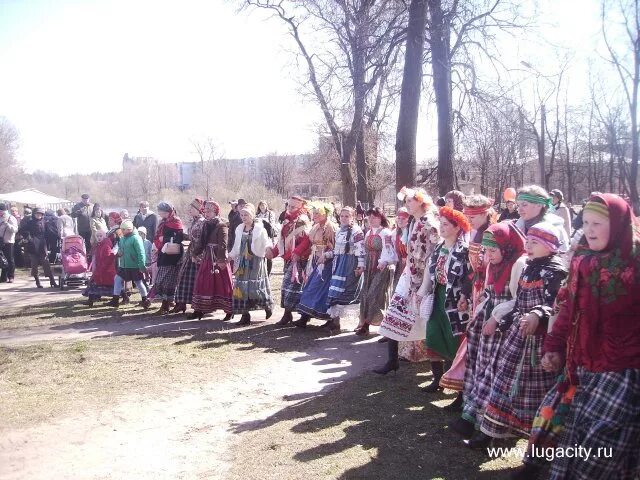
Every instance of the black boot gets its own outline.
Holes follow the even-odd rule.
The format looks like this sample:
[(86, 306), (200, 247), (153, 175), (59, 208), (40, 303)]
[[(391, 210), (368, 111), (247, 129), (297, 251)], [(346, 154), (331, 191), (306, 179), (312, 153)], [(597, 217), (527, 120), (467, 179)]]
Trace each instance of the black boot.
[(449, 428), (459, 434), (465, 439), (471, 439), (475, 432), (475, 428), (474, 424), (462, 418), (459, 418), (454, 421), (448, 424)]
[(147, 297), (142, 297), (142, 301), (138, 304), (143, 307), (144, 310), (148, 310), (150, 308), (151, 304), (150, 299), (149, 301)]
[(509, 479), (516, 480), (534, 480), (538, 479), (542, 469), (542, 467), (538, 465), (530, 464), (524, 464), (512, 472)]
[(266, 317), (264, 318), (269, 319), (271, 317), (273, 313), (271, 308), (267, 307), (266, 309), (265, 307), (265, 313)]
[(228, 321), (232, 319), (234, 315), (233, 313), (227, 313), (223, 319), (221, 320), (224, 321)]
[(251, 318), (249, 313), (243, 313), (240, 320), (237, 324), (238, 325), (249, 325), (251, 322)]
[(388, 344), (388, 360), (385, 365), (381, 367), (372, 371), (380, 375), (385, 375), (392, 371), (396, 372), (399, 368), (398, 349), (399, 343), (393, 340), (389, 340)]
[(444, 407), (443, 410), (449, 411), (452, 412), (461, 412), (463, 407), (463, 393), (459, 392), (455, 400), (450, 404)]
[(167, 300), (163, 300), (160, 308), (156, 313), (162, 315), (168, 313), (169, 309), (168, 304), (169, 303)]
[(52, 274), (49, 278), (50, 282), (50, 287), (54, 288), (58, 288), (58, 284), (56, 283), (55, 279)]
[(493, 438), (481, 432), (477, 432), (471, 439), (465, 442), (469, 448), (479, 450), (488, 448), (491, 445)]
[(186, 311), (186, 303), (176, 302), (175, 306), (173, 308), (170, 312), (171, 313), (185, 313)]
[(36, 285), (37, 288), (43, 288), (43, 287), (40, 282), (40, 280), (38, 276), (35, 276), (34, 278)]
[(111, 307), (118, 308), (119, 306), (119, 302), (120, 296), (118, 295), (113, 295), (111, 301), (106, 304), (109, 306), (113, 306)]
[(292, 323), (297, 327), (302, 328), (306, 328), (307, 325), (311, 318), (309, 315), (305, 314), (301, 314), (300, 318)]
[(440, 361), (431, 363), (431, 368), (433, 376), (433, 381), (428, 385), (422, 389), (423, 392), (428, 393), (434, 393), (438, 391), (442, 391), (443, 389), (439, 384), (440, 380), (443, 375), (444, 371), (444, 362)]
[(285, 312), (282, 317), (281, 320), (276, 323), (276, 325), (283, 326), (288, 324), (292, 322), (292, 312), (289, 310), (285, 310)]

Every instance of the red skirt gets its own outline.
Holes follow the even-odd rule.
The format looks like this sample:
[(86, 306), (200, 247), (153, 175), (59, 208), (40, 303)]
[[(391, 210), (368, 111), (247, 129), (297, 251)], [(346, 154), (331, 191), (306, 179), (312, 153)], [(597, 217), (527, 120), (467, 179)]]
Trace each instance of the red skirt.
[(225, 268), (221, 268), (214, 264), (210, 255), (206, 255), (198, 270), (196, 277), (192, 300), (192, 308), (196, 311), (205, 313), (209, 313), (218, 310), (222, 310), (226, 313), (232, 313), (232, 274), (230, 265), (228, 263)]

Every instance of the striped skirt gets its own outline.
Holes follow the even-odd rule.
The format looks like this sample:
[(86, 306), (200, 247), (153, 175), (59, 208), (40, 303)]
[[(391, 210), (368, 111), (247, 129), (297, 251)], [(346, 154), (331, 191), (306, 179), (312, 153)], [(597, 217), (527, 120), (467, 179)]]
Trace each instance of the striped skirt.
[(195, 282), (192, 301), (192, 308), (196, 311), (204, 313), (209, 313), (220, 309), (226, 313), (232, 313), (232, 292), (231, 269), (228, 263), (225, 268), (219, 268), (212, 260), (211, 255), (207, 254), (199, 267)]
[(539, 406), (556, 381), (558, 375), (544, 371), (540, 363), (542, 346), (544, 339), (544, 335), (530, 335), (523, 338), (519, 331), (519, 321), (515, 321), (506, 333), (506, 337), (501, 353), (500, 364), (494, 380), (484, 416), (480, 426), (481, 431), (490, 436), (496, 438), (520, 437), (528, 439), (534, 418)]

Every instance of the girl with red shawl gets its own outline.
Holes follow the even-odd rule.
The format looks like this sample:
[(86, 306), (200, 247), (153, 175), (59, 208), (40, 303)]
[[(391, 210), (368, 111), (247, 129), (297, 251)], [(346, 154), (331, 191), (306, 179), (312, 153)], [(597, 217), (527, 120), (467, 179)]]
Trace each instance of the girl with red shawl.
[[(566, 365), (558, 383), (543, 400), (533, 424), (527, 458), (518, 478), (531, 478), (538, 473), (541, 458), (534, 448), (554, 447), (567, 448), (577, 446), (594, 451), (590, 457), (557, 458), (552, 466), (550, 479), (635, 479), (640, 471), (640, 296), (640, 223), (624, 200), (615, 194), (600, 194), (592, 197), (583, 209), (584, 236), (571, 262), (569, 280), (558, 298), (559, 313), (544, 343), (542, 365), (548, 372), (558, 372)], [(605, 447), (606, 453), (598, 455), (598, 447)]]
[[(173, 303), (177, 281), (179, 264), (183, 254), (182, 242), (184, 237), (184, 229), (183, 224), (172, 205), (166, 202), (162, 202), (156, 207), (161, 220), (156, 230), (155, 237), (153, 242), (158, 252), (158, 261), (157, 259), (158, 270), (157, 277), (154, 282), (155, 295), (162, 300), (162, 305), (158, 313), (163, 314), (167, 313), (174, 307)], [(177, 248), (168, 246), (169, 243), (178, 244)]]
[(205, 221), (200, 242), (192, 254), (203, 257), (197, 272), (193, 294), (192, 305), (196, 318), (200, 319), (207, 313), (222, 309), (226, 314), (224, 321), (232, 319), (232, 273), (230, 264), (228, 260), (228, 224), (220, 216), (220, 206), (216, 201), (206, 200), (204, 206)]
[(95, 301), (99, 300), (103, 296), (111, 298), (113, 291), (114, 279), (116, 274), (115, 255), (112, 250), (112, 244), (105, 230), (97, 230), (95, 233), (95, 242), (90, 269), (92, 273), (91, 279), (89, 284), (82, 294), (88, 298), (88, 306), (92, 307)]

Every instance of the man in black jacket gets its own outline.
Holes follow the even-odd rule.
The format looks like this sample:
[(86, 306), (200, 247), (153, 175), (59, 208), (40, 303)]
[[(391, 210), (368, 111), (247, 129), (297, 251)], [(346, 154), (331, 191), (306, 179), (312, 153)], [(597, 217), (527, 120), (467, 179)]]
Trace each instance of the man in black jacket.
[(141, 227), (145, 227), (147, 231), (147, 239), (153, 242), (158, 222), (158, 218), (157, 214), (150, 210), (148, 201), (142, 201), (139, 206), (139, 211), (135, 216), (133, 220), (134, 227), (137, 229)]
[(44, 216), (45, 211), (41, 208), (36, 208), (32, 216), (19, 227), (19, 232), (23, 238), (28, 239), (27, 252), (30, 256), (31, 266), (31, 275), (34, 277), (37, 288), (42, 288), (39, 277), (38, 266), (42, 264), (45, 275), (50, 279), (50, 287), (57, 287), (49, 262), (47, 258), (46, 227)]
[(90, 203), (90, 198), (88, 194), (83, 194), (81, 197), (81, 201), (74, 206), (71, 213), (71, 217), (76, 219), (77, 230), (79, 235), (83, 237), (85, 244), (86, 252), (89, 252), (91, 248), (91, 237), (92, 235), (90, 226), (91, 222), (92, 206)]
[(228, 216), (229, 225), (228, 242), (228, 251), (230, 251), (233, 247), (235, 239), (235, 233), (236, 229), (242, 222), (242, 220), (239, 212), (242, 207), (248, 203), (243, 199), (238, 199), (237, 201), (233, 201), (229, 202), (231, 206), (231, 210)]

